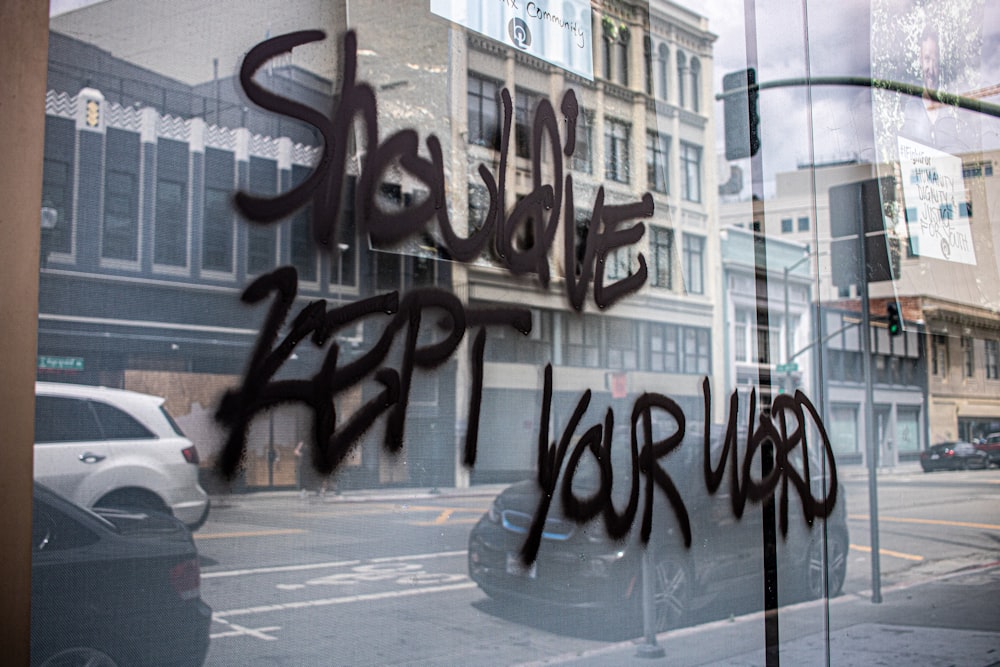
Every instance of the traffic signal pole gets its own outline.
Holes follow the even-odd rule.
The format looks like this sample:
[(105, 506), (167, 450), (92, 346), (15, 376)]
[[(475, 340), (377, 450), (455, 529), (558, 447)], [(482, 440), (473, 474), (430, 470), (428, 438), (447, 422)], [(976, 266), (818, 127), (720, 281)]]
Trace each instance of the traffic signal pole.
[(878, 604), (882, 602), (880, 570), (880, 553), (878, 515), (877, 470), (879, 449), (874, 422), (874, 393), (871, 367), (872, 363), (872, 337), (869, 290), (867, 246), (864, 224), (860, 224), (857, 235), (859, 248), (860, 268), (858, 275), (858, 285), (861, 297), (862, 319), (861, 329), (864, 383), (865, 387), (864, 413), (866, 449), (868, 468), (870, 541), (871, 553), (872, 602)]

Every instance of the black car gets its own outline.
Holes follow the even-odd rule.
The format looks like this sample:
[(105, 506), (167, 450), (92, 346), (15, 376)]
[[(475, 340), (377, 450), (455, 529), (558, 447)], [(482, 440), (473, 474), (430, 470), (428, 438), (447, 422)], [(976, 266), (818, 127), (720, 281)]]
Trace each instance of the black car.
[(989, 454), (985, 451), (968, 442), (960, 441), (950, 441), (936, 444), (921, 452), (920, 463), (924, 472), (931, 472), (937, 470), (955, 470), (984, 469), (990, 466)]
[(121, 666), (130, 665), (202, 665), (208, 649), (211, 609), (200, 597), (200, 562), (190, 531), (177, 519), (162, 513), (135, 513), (118, 510), (99, 510), (99, 514), (75, 505), (37, 482), (34, 489), (32, 551), (31, 664), (52, 667), (67, 665)]
[[(521, 554), (543, 495), (536, 479), (518, 483), (504, 490), (470, 532), (468, 558), (469, 575), (490, 598), (569, 608), (600, 610), (610, 622), (622, 622), (629, 632), (642, 628), (642, 554), (647, 547), (651, 555), (651, 584), (656, 632), (674, 628), (696, 618), (719, 618), (743, 611), (761, 599), (764, 579), (763, 514), (760, 503), (746, 502), (740, 518), (735, 517), (730, 489), (731, 459), (715, 495), (707, 493), (703, 470), (703, 439), (689, 436), (659, 464), (671, 478), (689, 519), (691, 542), (687, 547), (679, 512), (659, 487), (655, 487), (649, 547), (640, 542), (646, 475), (641, 475), (638, 511), (630, 532), (619, 540), (611, 538), (602, 515), (583, 523), (568, 518), (558, 488), (553, 495), (534, 562), (526, 566)], [(775, 535), (780, 603), (840, 594), (845, 578), (849, 544), (844, 496), (840, 486), (830, 515), (807, 523), (794, 485), (777, 484), (775, 506), (781, 508), (780, 495), (788, 493), (787, 534), (782, 536), (779, 518)], [(632, 471), (629, 443), (619, 442), (612, 449), (612, 496), (616, 513), (627, 512)], [(598, 474), (581, 472), (589, 453), (580, 460), (573, 484), (578, 498), (593, 497)], [(817, 497), (824, 498), (822, 468), (810, 454), (810, 485)], [(802, 471), (801, 456), (797, 449), (788, 456), (788, 464)], [(718, 442), (713, 453), (713, 466), (718, 470), (720, 457)], [(742, 469), (743, 445), (738, 456)]]

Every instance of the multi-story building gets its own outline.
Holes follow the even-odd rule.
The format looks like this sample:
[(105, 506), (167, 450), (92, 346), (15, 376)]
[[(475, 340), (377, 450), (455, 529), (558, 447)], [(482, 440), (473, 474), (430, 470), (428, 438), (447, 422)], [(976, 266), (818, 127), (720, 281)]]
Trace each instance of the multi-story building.
[[(533, 157), (530, 138), (538, 104), (547, 99), (556, 109), (568, 89), (580, 103), (574, 152), (564, 158), (564, 173), (573, 178), (573, 234), (578, 249), (598, 226), (589, 220), (600, 189), (607, 207), (652, 201), (652, 212), (626, 224), (644, 223), (644, 237), (594, 261), (607, 286), (630, 278), (646, 263), (649, 277), (639, 291), (606, 310), (597, 306), (591, 285), (579, 311), (568, 305), (565, 275), (581, 262), (564, 252), (562, 220), (547, 251), (548, 286), (534, 274), (513, 278), (495, 246), (470, 263), (449, 261), (436, 229), (401, 245), (375, 247), (356, 228), (352, 199), (347, 196), (332, 249), (319, 252), (312, 242), (309, 207), (275, 225), (247, 224), (230, 206), (234, 189), (272, 196), (287, 192), (307, 179), (322, 153), (320, 139), (309, 126), (249, 104), (233, 76), (239, 55), (264, 38), (235, 34), (177, 61), (170, 71), (151, 71), (139, 39), (143, 26), (116, 26), (99, 4), (62, 23), (88, 40), (52, 33), (44, 211), (53, 225), (45, 233), (41, 296), (40, 376), (130, 387), (167, 396), (186, 431), (202, 446), (208, 463), (222, 435), (212, 416), (221, 392), (239, 382), (267, 309), (240, 304), (239, 294), (255, 277), (289, 263), (299, 271), (299, 307), (317, 298), (336, 304), (387, 291), (432, 285), (452, 292), (471, 309), (517, 304), (531, 311), (531, 334), (492, 329), (486, 345), (480, 447), (474, 472), (460, 465), (471, 381), (466, 341), (446, 366), (416, 375), (407, 416), (406, 447), (397, 456), (383, 451), (379, 432), (367, 435), (338, 474), (342, 485), (414, 484), (430, 486), (526, 477), (535, 466), (543, 364), (554, 365), (553, 429), (561, 428), (585, 387), (593, 391), (595, 405), (614, 406), (621, 424), (631, 416), (631, 399), (646, 390), (669, 394), (692, 420), (702, 421), (701, 380), (725, 384), (723, 314), (717, 306), (723, 277), (710, 269), (719, 257), (714, 172), (703, 164), (714, 134), (711, 98), (713, 37), (705, 19), (670, 3), (611, 3), (587, 12), (593, 30), (593, 81), (466, 30), (428, 17), (407, 41), (388, 23), (365, 18), (382, 10), (374, 3), (351, 6), (351, 18), (366, 27), (358, 36), (357, 80), (369, 83), (378, 99), (379, 139), (415, 127), (422, 142), (434, 135), (442, 145), (446, 207), (459, 234), (471, 233), (484, 219), (490, 196), (478, 168), (500, 171), (501, 90), (510, 93), (512, 114), (503, 205), (508, 215), (556, 171), (551, 153)], [(257, 76), (262, 85), (321, 110), (335, 109), (340, 98), (342, 47), (327, 40), (272, 61)], [(281, 409), (260, 415), (251, 426), (245, 479), (249, 485), (294, 484), (294, 444), (309, 437), (312, 417), (305, 409)], [(433, 196), (427, 183), (396, 162), (379, 175), (378, 206), (388, 211), (419, 206)], [(282, 370), (283, 377), (306, 377), (320, 367), (324, 350), (303, 343)], [(347, 191), (372, 150), (356, 123), (346, 155)], [(381, 331), (367, 322), (338, 338), (346, 355), (371, 345)], [(361, 385), (337, 397), (340, 414), (349, 415), (378, 389)], [(512, 250), (525, 253), (544, 242), (531, 221), (514, 234)], [(285, 24), (294, 13), (284, 8), (275, 32), (307, 27)], [(722, 401), (717, 401), (712, 421), (721, 421)]]

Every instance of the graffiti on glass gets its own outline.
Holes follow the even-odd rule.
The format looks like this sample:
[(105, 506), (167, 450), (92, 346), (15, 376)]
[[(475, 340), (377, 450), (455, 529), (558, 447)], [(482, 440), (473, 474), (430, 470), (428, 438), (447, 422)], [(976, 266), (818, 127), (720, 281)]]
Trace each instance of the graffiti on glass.
[[(502, 122), (498, 178), (483, 164), (477, 171), (489, 195), (489, 210), (483, 225), (464, 239), (456, 233), (448, 217), (441, 143), (433, 134), (425, 140), (430, 159), (420, 156), (418, 132), (404, 129), (379, 142), (375, 91), (366, 83), (356, 81), (357, 40), (354, 32), (345, 33), (341, 95), (329, 118), (309, 107), (266, 90), (253, 80), (254, 73), (271, 59), (297, 46), (326, 39), (321, 31), (301, 31), (266, 40), (248, 52), (241, 70), (240, 81), (249, 98), (264, 109), (310, 123), (322, 134), (324, 146), (318, 165), (299, 186), (272, 198), (237, 192), (236, 207), (254, 224), (272, 224), (312, 202), (312, 232), (317, 243), (327, 248), (337, 236), (346, 173), (348, 133), (360, 120), (370, 151), (363, 161), (354, 195), (360, 230), (375, 244), (392, 244), (423, 231), (435, 219), (444, 242), (440, 255), (468, 263), (491, 242), (505, 269), (516, 275), (533, 274), (543, 288), (550, 283), (548, 256), (564, 210), (565, 285), (570, 306), (581, 311), (591, 280), (595, 305), (604, 309), (641, 288), (647, 278), (645, 258), (636, 252), (638, 267), (626, 278), (605, 286), (603, 265), (609, 252), (638, 243), (646, 230), (640, 219), (654, 215), (653, 198), (647, 193), (638, 202), (606, 206), (603, 186), (597, 190), (591, 211), (592, 229), (578, 250), (575, 233), (572, 175), (563, 175), (562, 156), (573, 156), (579, 107), (572, 89), (565, 93), (560, 104), (568, 134), (563, 143), (553, 104), (544, 98), (537, 106), (532, 130), (533, 190), (508, 212), (503, 205), (512, 116), (510, 91), (501, 90)], [(476, 331), (469, 347), (472, 377), (462, 461), (470, 470), (476, 463), (483, 394), (484, 354), (488, 329), (508, 326), (526, 335), (531, 332), (531, 312), (526, 308), (477, 308), (464, 305), (456, 295), (436, 287), (383, 293), (333, 308), (322, 298), (304, 305), (285, 328), (297, 294), (298, 275), (289, 265), (255, 279), (241, 296), (249, 306), (272, 300), (240, 386), (225, 393), (215, 416), (229, 431), (217, 465), (222, 474), (232, 479), (241, 465), (251, 421), (259, 413), (286, 403), (301, 403), (313, 411), (313, 462), (319, 474), (333, 474), (357, 442), (380, 419), (385, 417), (384, 447), (393, 454), (402, 450), (414, 371), (436, 369), (453, 357), (470, 328)], [(677, 402), (663, 394), (646, 392), (635, 398), (629, 420), (631, 481), (627, 503), (620, 511), (612, 501), (612, 438), (616, 417), (610, 407), (602, 421), (579, 432), (593, 392), (583, 391), (557, 442), (549, 443), (553, 386), (552, 365), (545, 366), (537, 455), (537, 481), (542, 492), (520, 556), (527, 565), (535, 561), (547, 515), (558, 489), (563, 514), (582, 524), (600, 518), (612, 539), (628, 536), (641, 509), (640, 540), (649, 543), (655, 490), (665, 495), (688, 548), (692, 542), (691, 521), (682, 495), (661, 462), (682, 445), (688, 420)], [(732, 393), (722, 452), (714, 463), (708, 416), (712, 414), (710, 382), (702, 382), (705, 413), (703, 476), (707, 492), (716, 494), (729, 471), (729, 494), (735, 518), (742, 517), (746, 503), (774, 498), (780, 485), (779, 516), (781, 533), (787, 535), (790, 493), (798, 493), (806, 523), (829, 516), (837, 501), (837, 474), (831, 443), (817, 410), (802, 392), (780, 395), (757, 415), (756, 392), (751, 393), (745, 431), (739, 423), (738, 396)], [(381, 176), (396, 162), (429, 189), (428, 198), (400, 211), (384, 211), (375, 202)], [(325, 352), (320, 368), (309, 378), (275, 380), (275, 375), (306, 339)], [(381, 325), (381, 335), (360, 356), (342, 361), (336, 333), (364, 321)], [(818, 434), (830, 477), (828, 486), (818, 498), (812, 493), (806, 432), (810, 421)], [(335, 398), (372, 377), (381, 389), (344, 419), (338, 419)], [(578, 498), (572, 481), (588, 452), (599, 470), (600, 486), (590, 497)], [(775, 466), (764, 478), (754, 479), (754, 457), (765, 447), (774, 447)], [(542, 183), (541, 149), (546, 140), (552, 147), (552, 183)], [(530, 248), (519, 248), (513, 239), (526, 224), (536, 241)], [(384, 365), (398, 337), (403, 353), (398, 369)], [(665, 420), (674, 425), (668, 434), (654, 433), (654, 424)], [(801, 447), (801, 473), (788, 459)], [(420, 346), (422, 332), (434, 341)], [(747, 434), (742, 448), (738, 444), (740, 430)]]

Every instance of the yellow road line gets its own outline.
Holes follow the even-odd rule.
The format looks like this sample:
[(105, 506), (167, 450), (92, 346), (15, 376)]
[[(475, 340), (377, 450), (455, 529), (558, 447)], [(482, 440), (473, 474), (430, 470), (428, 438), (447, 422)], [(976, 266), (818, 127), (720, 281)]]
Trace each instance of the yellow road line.
[[(989, 530), (996, 530), (1000, 531), (1000, 525), (983, 523), (941, 520), (879, 516), (879, 522), (932, 525), (962, 527)], [(870, 519), (870, 515), (849, 515), (849, 519), (862, 520), (866, 521)]]
[(282, 535), (302, 534), (309, 531), (302, 529), (273, 529), (269, 530), (243, 531), (220, 533), (194, 534), (195, 539), (217, 539)]
[(448, 521), (448, 520), (454, 512), (454, 509), (449, 509), (442, 511), (439, 515), (433, 522), (437, 525), (441, 525)]
[[(880, 555), (891, 556), (897, 558), (913, 561), (922, 561), (925, 559), (922, 556), (910, 554), (884, 549), (879, 549)], [(872, 550), (870, 546), (851, 544), (850, 549), (867, 553), (871, 553)]]

